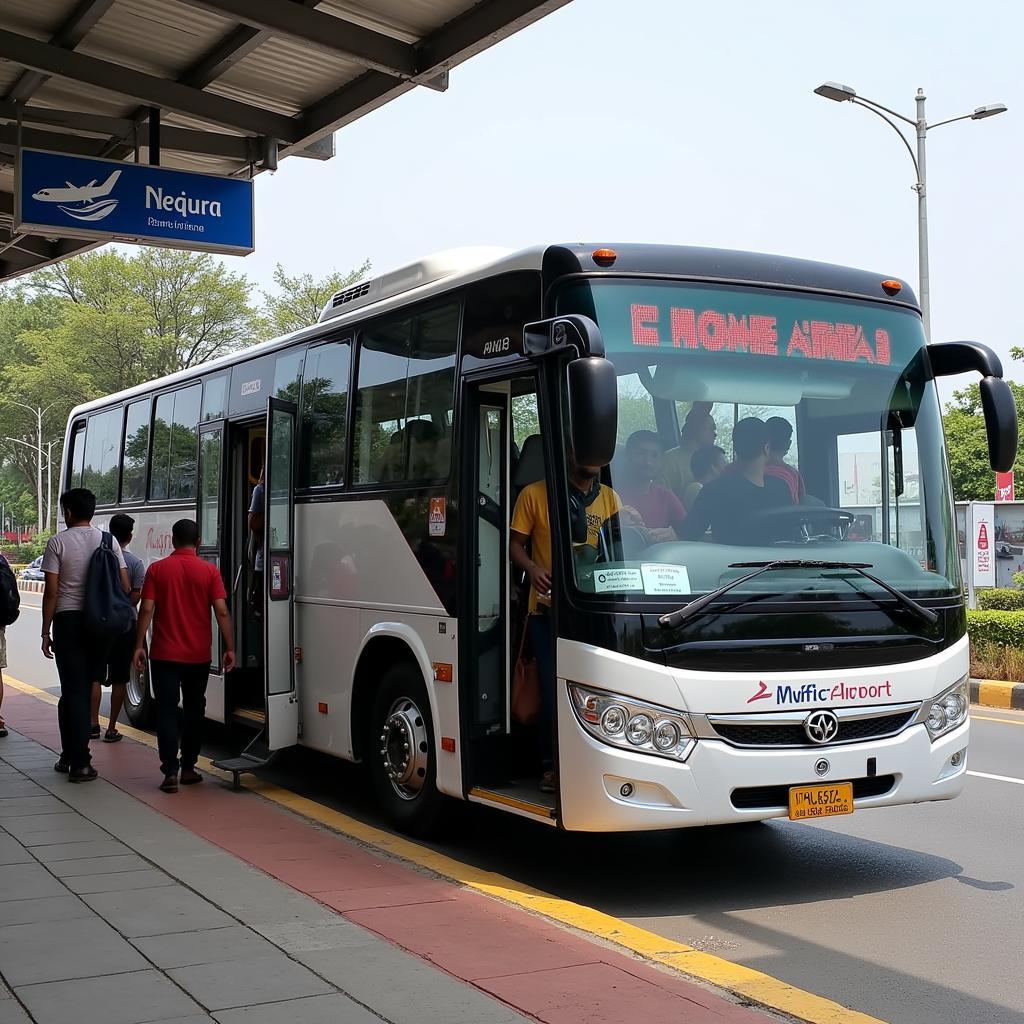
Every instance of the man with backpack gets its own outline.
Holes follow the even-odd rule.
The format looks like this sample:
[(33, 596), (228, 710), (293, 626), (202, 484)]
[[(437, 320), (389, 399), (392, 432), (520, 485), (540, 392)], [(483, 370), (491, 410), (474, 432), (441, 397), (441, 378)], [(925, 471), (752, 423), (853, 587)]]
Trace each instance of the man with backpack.
[(108, 650), (117, 634), (130, 626), (131, 606), (127, 596), (131, 584), (118, 541), (91, 525), (96, 503), (94, 494), (86, 488), (71, 488), (59, 498), (67, 528), (51, 538), (44, 553), (42, 567), (45, 577), (42, 612), (42, 652), (47, 659), (55, 659), (62, 689), (57, 712), (63, 750), (54, 767), (57, 772), (67, 773), (71, 782), (88, 782), (98, 777), (89, 753), (92, 684), (104, 678)]
[(20, 608), (20, 597), (15, 576), (5, 556), (0, 552), (0, 738), (6, 738), (8, 734), (5, 720), (2, 714), (2, 706), (4, 693), (3, 684), (3, 671), (7, 666), (5, 628), (17, 620)]

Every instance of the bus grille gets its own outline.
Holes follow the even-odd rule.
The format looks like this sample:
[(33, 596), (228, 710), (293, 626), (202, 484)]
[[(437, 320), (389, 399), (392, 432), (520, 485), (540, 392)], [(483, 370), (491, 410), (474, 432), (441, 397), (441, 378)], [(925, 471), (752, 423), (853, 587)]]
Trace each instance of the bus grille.
[[(731, 744), (747, 747), (797, 746), (804, 747), (817, 747), (808, 738), (801, 723), (730, 724), (720, 720), (711, 723), (717, 734)], [(852, 742), (888, 736), (902, 731), (914, 716), (914, 709), (878, 717), (859, 719), (840, 719), (838, 734), (831, 744)]]
[[(735, 808), (745, 810), (785, 808), (788, 804), (790, 785), (775, 785), (734, 789), (731, 795), (731, 802)], [(893, 774), (852, 779), (854, 800), (884, 795), (893, 789), (896, 779)]]

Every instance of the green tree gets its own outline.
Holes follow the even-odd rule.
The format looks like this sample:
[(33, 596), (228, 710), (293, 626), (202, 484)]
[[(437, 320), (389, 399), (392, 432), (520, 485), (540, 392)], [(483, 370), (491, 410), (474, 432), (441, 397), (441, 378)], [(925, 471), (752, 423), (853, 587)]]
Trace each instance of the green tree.
[(314, 278), (312, 274), (288, 275), (280, 264), (276, 266), (273, 277), (275, 289), (271, 291), (263, 291), (262, 330), (263, 337), (276, 337), (316, 323), (324, 307), (335, 293), (362, 280), (370, 270), (372, 264), (366, 259), (361, 265), (345, 274), (334, 272), (320, 279)]
[[(943, 420), (954, 498), (959, 501), (994, 499), (995, 477), (990, 465), (986, 431), (982, 412), (979, 386), (975, 383), (963, 390), (955, 392), (951, 402), (947, 405)], [(1024, 385), (1008, 382), (1013, 393), (1019, 422), (1024, 412)], [(1019, 441), (1014, 471), (1018, 479), (1024, 479), (1024, 443)]]

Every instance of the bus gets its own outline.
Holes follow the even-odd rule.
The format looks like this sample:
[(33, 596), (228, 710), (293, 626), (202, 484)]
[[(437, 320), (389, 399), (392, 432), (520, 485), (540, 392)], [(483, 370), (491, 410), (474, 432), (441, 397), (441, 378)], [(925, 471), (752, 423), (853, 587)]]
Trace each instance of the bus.
[[(119, 510), (135, 517), (135, 550), (147, 563), (169, 554), (172, 522), (193, 516), (200, 524), (200, 555), (220, 567), (234, 612), (238, 668), (225, 675), (215, 629), (207, 699), (208, 718), (250, 725), (265, 756), (297, 744), (366, 765), (377, 797), (394, 826), (417, 834), (437, 827), (449, 797), (478, 803), (565, 830), (622, 831), (824, 816), (956, 796), (964, 784), (969, 734), (965, 604), (936, 378), (968, 371), (979, 375), (993, 467), (1008, 468), (1016, 450), (1016, 416), (997, 356), (976, 343), (927, 344), (912, 288), (892, 277), (799, 259), (679, 246), (552, 244), (517, 252), (483, 249), (448, 251), (343, 289), (308, 328), (74, 409), (68, 421), (62, 484), (95, 491), (99, 524)], [(727, 461), (735, 423), (782, 418), (793, 428), (787, 470), (801, 481), (797, 503), (764, 512), (748, 536), (656, 534), (621, 513), (601, 525), (598, 545), (582, 544), (572, 529), (567, 457), (600, 468), (602, 483), (625, 496), (638, 484), (628, 442), (640, 430), (671, 460), (686, 449), (681, 431), (690, 412), (711, 414)], [(557, 680), (548, 734), (512, 715), (517, 659), (528, 610), (527, 587), (509, 557), (511, 515), (522, 489), (543, 480), (553, 551), (550, 615)], [(265, 475), (264, 572), (255, 575), (247, 520), (252, 491)], [(154, 702), (145, 676), (130, 684), (127, 715), (145, 725)], [(555, 792), (539, 791), (539, 744), (546, 738), (555, 751)]]

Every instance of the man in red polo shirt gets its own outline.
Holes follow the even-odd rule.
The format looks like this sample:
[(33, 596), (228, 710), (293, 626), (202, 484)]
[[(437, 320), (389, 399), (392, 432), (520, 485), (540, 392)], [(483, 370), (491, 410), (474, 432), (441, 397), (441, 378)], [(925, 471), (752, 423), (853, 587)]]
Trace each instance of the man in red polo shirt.
[[(201, 746), (212, 641), (210, 610), (214, 610), (224, 643), (223, 669), (226, 673), (235, 667), (233, 631), (223, 583), (217, 567), (197, 557), (198, 529), (194, 520), (177, 520), (172, 529), (173, 554), (150, 565), (145, 578), (138, 621), (134, 659), (137, 671), (143, 671), (146, 658), (144, 643), (148, 628), (152, 622), (151, 671), (156, 702), (158, 747), (164, 779), (159, 789), (169, 793), (177, 792), (179, 767), (181, 785), (192, 785), (203, 779), (195, 769)], [(183, 709), (179, 716), (179, 698)]]

